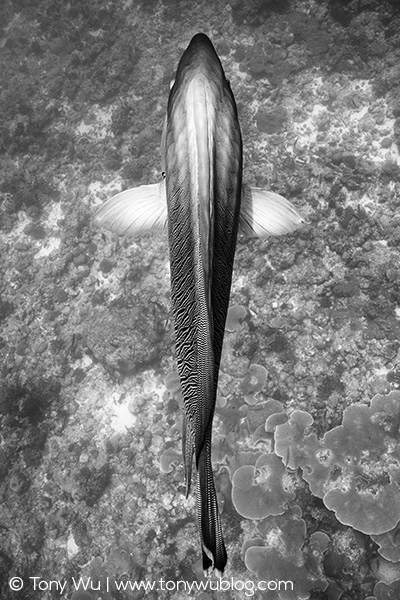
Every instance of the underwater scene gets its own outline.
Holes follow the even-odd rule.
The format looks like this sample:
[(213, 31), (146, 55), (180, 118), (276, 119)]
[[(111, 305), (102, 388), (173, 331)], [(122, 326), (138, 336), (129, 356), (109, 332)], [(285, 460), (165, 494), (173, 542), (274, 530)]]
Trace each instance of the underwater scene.
[[(204, 600), (253, 598), (263, 600), (399, 600), (400, 589), (400, 0), (68, 0), (2, 0), (0, 7), (0, 591), (1, 600)], [(197, 274), (194, 299), (179, 291), (172, 247), (181, 243), (171, 204), (175, 195), (194, 206), (204, 158), (215, 181), (216, 210), (200, 218), (192, 209), (189, 224), (194, 262), (188, 273), (194, 275), (202, 255), (213, 278), (204, 300)], [(232, 216), (232, 246), (238, 231), (231, 284), (203, 232), (228, 229), (218, 204), (235, 177), (243, 211)], [(132, 189), (141, 194), (139, 217), (134, 200), (121, 211), (124, 195), (105, 205), (115, 194)], [(219, 391), (198, 400), (185, 378), (197, 389), (206, 380)], [(192, 180), (181, 178), (172, 191), (172, 161), (181, 174), (189, 163)], [(193, 328), (193, 313), (204, 336), (187, 345), (185, 334)], [(226, 149), (239, 125), (243, 142), (243, 194), (240, 144)], [(184, 74), (196, 63), (204, 75), (186, 85)], [(221, 293), (229, 301), (225, 323), (214, 297)], [(182, 136), (190, 142), (182, 151)]]

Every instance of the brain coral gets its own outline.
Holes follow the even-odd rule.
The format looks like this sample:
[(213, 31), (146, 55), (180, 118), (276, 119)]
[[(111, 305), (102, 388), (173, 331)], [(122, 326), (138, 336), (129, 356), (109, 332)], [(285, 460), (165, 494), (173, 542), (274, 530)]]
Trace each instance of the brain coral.
[(400, 563), (397, 562), (395, 563), (388, 561), (381, 557), (375, 557), (371, 562), (370, 566), (371, 570), (376, 578), (381, 582), (387, 585), (390, 585), (396, 581), (400, 581)]
[(371, 600), (397, 600), (400, 596), (400, 580), (398, 580), (388, 585), (382, 582), (379, 582), (375, 585), (374, 590), (374, 595)]
[[(267, 581), (269, 585), (273, 584), (273, 587), (268, 588), (268, 598), (274, 598), (282, 600), (309, 600), (311, 590), (325, 590), (328, 586), (328, 582), (315, 571), (311, 568), (312, 557), (308, 557), (308, 564), (296, 564), (296, 560), (291, 556), (285, 556), (277, 549), (271, 548), (252, 546), (247, 551), (245, 555), (245, 563), (247, 568), (256, 574), (260, 581)], [(299, 552), (297, 559), (303, 555)], [(280, 589), (275, 588), (280, 584)]]
[(240, 386), (241, 390), (245, 395), (244, 399), (247, 404), (252, 405), (256, 404), (258, 400), (257, 401), (256, 395), (264, 386), (266, 382), (268, 373), (264, 366), (255, 364), (251, 364), (249, 368), (248, 372), (244, 378)]
[(400, 523), (398, 523), (395, 528), (388, 532), (383, 534), (371, 536), (372, 540), (379, 545), (379, 552), (381, 556), (388, 560), (392, 562), (400, 562)]
[(241, 321), (245, 318), (247, 314), (247, 310), (244, 306), (238, 305), (233, 305), (229, 307), (225, 327), (228, 332), (233, 332), (239, 329)]
[(232, 501), (234, 506), (238, 513), (247, 518), (254, 519), (262, 519), (270, 515), (277, 515), (281, 514), (285, 511), (288, 501), (294, 498), (294, 494), (286, 490), (283, 485), (283, 479), (286, 474), (286, 470), (281, 460), (274, 453), (270, 453), (259, 456), (254, 466), (249, 464), (239, 467), (234, 473), (232, 479)]
[[(266, 598), (273, 600), (304, 600), (309, 599), (311, 590), (324, 590), (328, 587), (328, 583), (322, 575), (321, 566), (321, 557), (315, 551), (314, 547), (305, 547), (306, 541), (306, 523), (300, 518), (298, 506), (280, 516), (270, 517), (261, 523), (259, 528), (265, 536), (265, 545), (256, 544), (260, 538), (256, 538), (253, 543), (247, 544), (243, 549), (245, 553), (245, 563), (248, 569), (255, 573), (260, 581), (269, 582), (273, 586), (268, 588)], [(282, 585), (278, 586), (280, 581)]]
[(344, 412), (342, 425), (328, 431), (320, 442), (314, 432), (306, 435), (306, 430), (313, 422), (312, 416), (303, 411), (294, 411), (287, 422), (276, 427), (275, 436), (275, 452), (285, 460), (287, 465), (292, 468), (301, 467), (303, 471), (303, 478), (309, 483), (311, 491), (317, 496), (321, 497), (328, 508), (334, 511), (339, 521), (367, 534), (379, 534), (387, 532), (394, 528), (400, 519), (400, 440), (399, 436), (400, 416), (400, 391), (393, 391), (386, 396), (377, 394), (372, 400), (370, 406), (358, 404), (349, 406)]
[(162, 472), (166, 473), (170, 473), (173, 469), (175, 465), (181, 463), (182, 459), (182, 455), (181, 452), (177, 452), (174, 448), (168, 448), (160, 455), (160, 465)]

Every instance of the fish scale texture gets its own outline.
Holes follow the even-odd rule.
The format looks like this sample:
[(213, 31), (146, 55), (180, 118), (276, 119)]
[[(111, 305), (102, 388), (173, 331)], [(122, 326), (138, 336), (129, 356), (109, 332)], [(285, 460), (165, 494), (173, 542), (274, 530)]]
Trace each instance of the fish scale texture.
[(194, 37), (181, 59), (168, 103), (165, 158), (171, 274), (171, 294), (176, 340), (176, 355), (184, 402), (185, 420), (183, 437), (187, 493), (190, 487), (192, 457), (194, 453), (198, 473), (197, 496), (199, 527), (201, 534), (203, 553), (203, 568), (207, 572), (214, 568), (222, 573), (227, 559), (217, 501), (211, 463), (212, 422), (215, 408), (219, 369), (226, 317), (228, 308), (239, 217), (242, 182), (242, 143), (235, 102), (218, 58), (208, 38), (200, 34)]

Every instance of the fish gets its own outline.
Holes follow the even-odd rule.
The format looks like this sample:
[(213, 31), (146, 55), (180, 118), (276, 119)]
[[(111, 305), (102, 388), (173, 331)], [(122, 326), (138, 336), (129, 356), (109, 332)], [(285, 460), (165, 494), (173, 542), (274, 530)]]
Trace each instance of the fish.
[(196, 472), (197, 516), (204, 574), (210, 575), (214, 569), (221, 576), (227, 564), (227, 553), (224, 541), (211, 461), (212, 430), (225, 325), (229, 303), (235, 250), (239, 230), (247, 236), (262, 238), (293, 232), (306, 221), (293, 204), (278, 194), (261, 188), (251, 187), (243, 183), (243, 147), (237, 107), (233, 93), (213, 44), (206, 34), (198, 33), (191, 40), (180, 60), (170, 91), (161, 142), (162, 178), (160, 182), (141, 186), (120, 192), (99, 208), (95, 216), (95, 223), (123, 235), (138, 236), (167, 229), (169, 247), (171, 298), (175, 337), (175, 353), (184, 406), (182, 445), (187, 498), (190, 493), (194, 460)]

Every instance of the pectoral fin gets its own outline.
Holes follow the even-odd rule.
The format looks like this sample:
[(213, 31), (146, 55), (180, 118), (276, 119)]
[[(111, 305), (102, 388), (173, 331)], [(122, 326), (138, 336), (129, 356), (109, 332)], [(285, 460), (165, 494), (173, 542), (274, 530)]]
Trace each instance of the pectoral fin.
[(262, 239), (272, 235), (276, 236), (286, 234), (294, 231), (306, 222), (291, 202), (278, 194), (261, 188), (257, 188), (244, 185), (239, 226), (241, 232), (249, 236), (255, 236)]
[(131, 188), (116, 195), (102, 205), (96, 213), (94, 220), (96, 225), (105, 227), (119, 234), (129, 236), (139, 236), (150, 231), (162, 230), (166, 227), (167, 219), (167, 209), (165, 179), (161, 183), (146, 185), (135, 188)]

